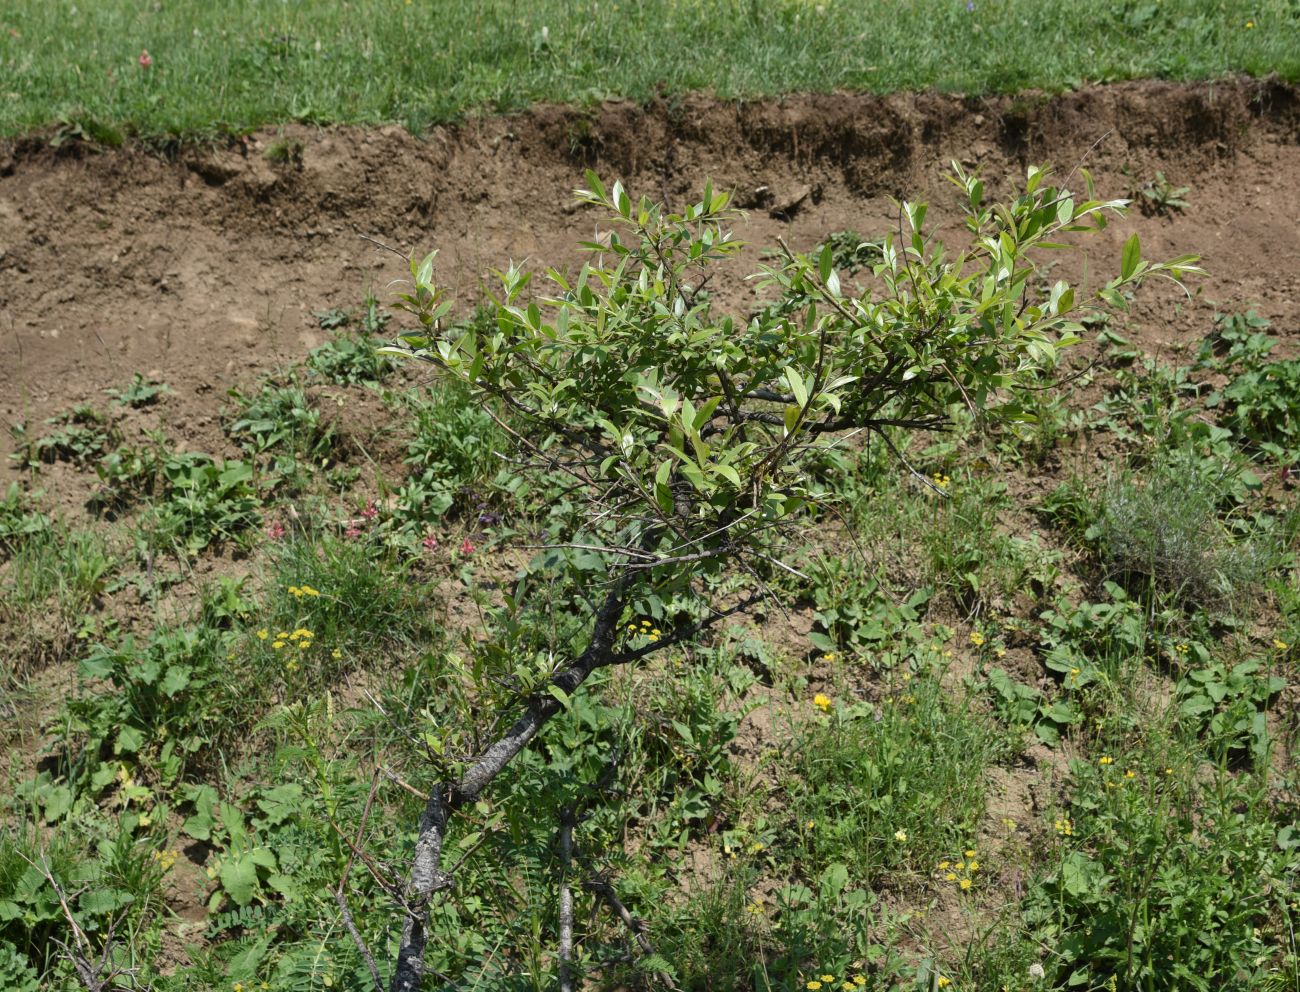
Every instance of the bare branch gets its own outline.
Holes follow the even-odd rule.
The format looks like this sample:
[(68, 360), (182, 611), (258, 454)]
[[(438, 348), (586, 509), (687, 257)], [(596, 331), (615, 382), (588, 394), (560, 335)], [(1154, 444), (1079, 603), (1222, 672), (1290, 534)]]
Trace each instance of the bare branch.
[(572, 958), (573, 950), (573, 900), (568, 878), (573, 852), (574, 815), (572, 809), (564, 809), (560, 815), (559, 845), (560, 849), (559, 935), (559, 982), (560, 992), (573, 992)]

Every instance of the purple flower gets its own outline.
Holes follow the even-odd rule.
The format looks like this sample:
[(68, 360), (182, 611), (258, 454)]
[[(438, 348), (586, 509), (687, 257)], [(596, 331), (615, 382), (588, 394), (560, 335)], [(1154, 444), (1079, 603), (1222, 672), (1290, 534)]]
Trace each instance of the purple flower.
[(975, 9), (975, 5), (974, 0), (967, 0), (965, 7), (968, 12), (973, 12)]

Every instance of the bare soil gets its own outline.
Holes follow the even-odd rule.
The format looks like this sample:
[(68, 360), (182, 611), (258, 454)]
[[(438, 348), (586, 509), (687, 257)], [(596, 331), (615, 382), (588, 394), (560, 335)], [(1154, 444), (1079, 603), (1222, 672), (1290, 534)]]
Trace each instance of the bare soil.
[[(679, 206), (710, 177), (750, 209), (738, 232), (755, 246), (810, 247), (830, 231), (850, 229), (871, 237), (897, 225), (892, 197), (929, 198), (934, 218), (957, 206), (956, 190), (944, 179), (951, 159), (981, 169), (998, 195), (1032, 162), (1091, 169), (1103, 196), (1125, 196), (1161, 170), (1174, 185), (1190, 187), (1187, 210), (1167, 216), (1134, 214), (1114, 226), (1095, 249), (1114, 268), (1123, 238), (1136, 229), (1152, 258), (1198, 251), (1210, 272), (1193, 300), (1180, 303), (1173, 291), (1144, 294), (1129, 330), (1151, 351), (1192, 343), (1208, 331), (1212, 310), (1254, 304), (1284, 337), (1297, 334), (1300, 259), (1300, 90), (1276, 82), (1230, 81), (1210, 84), (1127, 83), (1063, 94), (976, 99), (937, 94), (802, 96), (746, 103), (696, 97), (644, 106), (615, 101), (587, 111), (545, 106), (519, 116), (478, 119), (416, 137), (400, 129), (288, 127), (262, 131), (231, 147), (182, 147), (165, 154), (139, 145), (110, 151), (76, 143), (53, 147), (40, 135), (0, 145), (0, 417), (33, 424), (78, 402), (103, 403), (102, 390), (148, 371), (177, 388), (163, 424), (193, 447), (222, 448), (218, 414), (228, 388), (325, 340), (312, 311), (355, 306), (369, 289), (383, 300), (404, 269), (401, 259), (361, 239), (365, 234), (407, 252), (439, 248), (439, 277), (468, 307), (493, 268), (512, 260), (540, 265), (578, 258), (575, 243), (597, 233), (599, 219), (571, 199), (587, 168)], [(760, 261), (755, 250), (717, 287), (724, 303), (743, 309), (755, 292), (742, 278)], [(802, 201), (779, 217), (768, 209), (802, 195)]]

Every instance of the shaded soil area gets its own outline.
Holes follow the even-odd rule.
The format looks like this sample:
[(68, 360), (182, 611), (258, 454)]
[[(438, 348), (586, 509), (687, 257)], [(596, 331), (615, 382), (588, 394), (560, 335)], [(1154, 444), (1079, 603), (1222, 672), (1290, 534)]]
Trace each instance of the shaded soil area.
[[(1130, 195), (1161, 171), (1174, 186), (1189, 186), (1186, 210), (1165, 215), (1134, 212), (1095, 244), (1108, 272), (1116, 267), (1122, 240), (1137, 229), (1151, 258), (1199, 252), (1211, 274), (1192, 300), (1180, 302), (1174, 291), (1144, 293), (1129, 329), (1150, 351), (1197, 340), (1209, 329), (1211, 312), (1254, 304), (1284, 338), (1296, 333), (1300, 267), (1300, 90), (1274, 81), (1188, 85), (1145, 82), (1093, 88), (1067, 94), (976, 99), (937, 94), (799, 96), (751, 103), (722, 102), (704, 97), (648, 105), (609, 103), (589, 112), (545, 106), (520, 116), (481, 119), (415, 136), (395, 127), (373, 130), (296, 126), (266, 130), (235, 146), (107, 150), (35, 136), (0, 146), (0, 417), (33, 424), (78, 402), (103, 402), (102, 390), (147, 371), (179, 391), (169, 408), (191, 444), (220, 444), (217, 416), (228, 388), (279, 359), (296, 359), (326, 338), (312, 312), (357, 305), (368, 290), (384, 301), (403, 272), (402, 259), (362, 239), (364, 234), (406, 252), (439, 248), (439, 277), (468, 307), (491, 270), (512, 260), (541, 266), (577, 258), (576, 241), (599, 235), (601, 218), (574, 205), (571, 193), (587, 168), (679, 206), (709, 178), (749, 209), (738, 233), (756, 246), (810, 247), (829, 232), (848, 229), (876, 237), (898, 224), (892, 197), (928, 198), (933, 219), (957, 208), (957, 190), (944, 179), (952, 159), (984, 172), (992, 195), (1005, 194), (1029, 163), (1054, 163), (1063, 173), (1085, 164), (1105, 197)], [(761, 261), (755, 248), (715, 288), (724, 303), (742, 311), (753, 301), (753, 285), (742, 279)]]

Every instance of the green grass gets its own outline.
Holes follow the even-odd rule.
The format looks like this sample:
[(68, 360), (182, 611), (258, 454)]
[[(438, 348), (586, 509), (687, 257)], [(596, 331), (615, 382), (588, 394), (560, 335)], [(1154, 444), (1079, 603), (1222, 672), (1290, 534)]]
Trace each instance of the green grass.
[[(659, 3), (546, 0), (522, 5), (491, 0), (472, 4), (363, 0), (347, 3), (233, 1), (217, 5), (185, 0), (160, 5), (110, 0), (16, 0), (0, 12), (0, 134), (21, 134), (62, 120), (112, 144), (127, 130), (148, 137), (201, 136), (290, 121), (360, 123), (399, 122), (416, 131), (472, 110), (513, 111), (540, 100), (583, 104), (602, 99), (707, 90), (729, 100), (800, 91), (864, 90), (878, 93), (929, 87), (970, 93), (1011, 92), (1030, 87), (1058, 90), (1092, 82), (1151, 77), (1196, 81), (1236, 72), (1300, 79), (1300, 40), (1294, 4), (1287, 0), (1090, 3), (1073, 0), (1052, 4), (998, 0), (919, 2), (852, 0), (681, 0)], [(154, 61), (147, 70), (136, 63), (145, 48)]]

